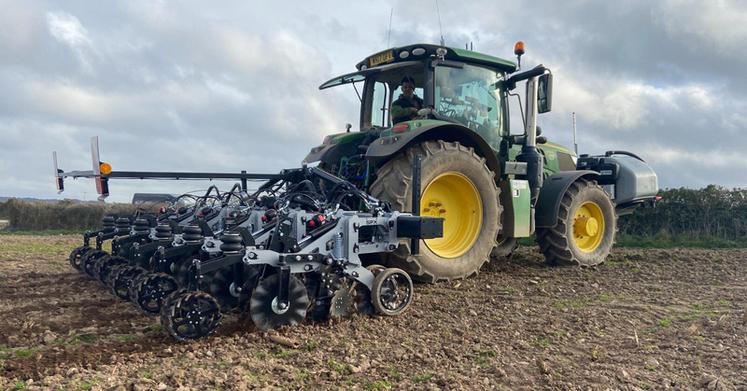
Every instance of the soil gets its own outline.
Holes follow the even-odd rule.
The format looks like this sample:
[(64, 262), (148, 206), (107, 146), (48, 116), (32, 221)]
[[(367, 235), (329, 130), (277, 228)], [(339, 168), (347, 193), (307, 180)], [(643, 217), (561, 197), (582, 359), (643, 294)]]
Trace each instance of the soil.
[(461, 281), (417, 286), (412, 307), (400, 317), (356, 317), (323, 324), (306, 324), (269, 333), (254, 331), (248, 320), (229, 314), (216, 335), (194, 343), (176, 343), (162, 330), (157, 320), (138, 313), (132, 304), (116, 300), (103, 286), (69, 267), (66, 254), (80, 242), (76, 236), (0, 236), (0, 389), (132, 390), (211, 389), (394, 389), (605, 390), (676, 389), (747, 390), (747, 250), (666, 249), (614, 249), (607, 262), (595, 268), (546, 267), (537, 249), (521, 247), (510, 259), (493, 260), (478, 276)]

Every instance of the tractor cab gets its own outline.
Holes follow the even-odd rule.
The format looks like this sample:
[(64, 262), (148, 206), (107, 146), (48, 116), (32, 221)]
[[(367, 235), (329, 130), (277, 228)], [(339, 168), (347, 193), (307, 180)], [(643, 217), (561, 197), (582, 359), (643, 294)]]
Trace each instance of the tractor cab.
[(353, 85), (361, 101), (360, 131), (380, 133), (384, 130), (390, 130), (395, 125), (392, 107), (402, 93), (400, 85), (404, 77), (411, 77), (415, 83), (414, 94), (423, 100), (423, 110), (410, 116), (405, 125), (415, 127), (427, 120), (435, 120), (462, 126), (477, 133), (497, 151), (501, 136), (508, 133), (507, 119), (508, 115), (504, 97), (505, 90), (502, 83), (507, 74), (516, 70), (516, 65), (512, 62), (470, 51), (431, 45), (420, 44), (386, 50), (368, 57), (356, 65), (358, 71), (334, 78), (321, 85), (322, 89), (348, 84)]
[[(534, 140), (538, 135), (535, 126), (537, 113), (551, 111), (551, 74), (543, 65), (518, 74), (516, 63), (473, 51), (427, 44), (417, 44), (386, 50), (369, 56), (356, 65), (357, 71), (333, 78), (319, 86), (321, 90), (342, 85), (352, 85), (361, 103), (359, 126), (360, 132), (350, 133), (351, 124), (346, 132), (327, 136), (321, 145), (313, 148), (304, 160), (305, 163), (321, 162), (324, 168), (364, 188), (370, 184), (376, 168), (398, 153), (424, 140), (435, 139), (458, 143), (472, 148), (487, 161), (488, 167), (499, 176), (509, 174), (504, 162), (515, 160), (520, 155), (526, 140)], [(531, 137), (510, 135), (509, 92), (516, 87), (517, 82), (536, 78), (532, 110), (526, 109), (528, 117), (524, 121), (524, 134), (535, 134)], [(540, 146), (541, 152), (547, 151), (544, 169), (547, 176), (557, 171), (575, 169), (572, 152), (560, 146), (550, 143)], [(414, 81), (414, 95), (423, 100), (417, 110), (407, 109), (405, 117), (398, 101), (404, 92), (401, 83), (405, 79)], [(515, 50), (519, 58), (523, 51)]]

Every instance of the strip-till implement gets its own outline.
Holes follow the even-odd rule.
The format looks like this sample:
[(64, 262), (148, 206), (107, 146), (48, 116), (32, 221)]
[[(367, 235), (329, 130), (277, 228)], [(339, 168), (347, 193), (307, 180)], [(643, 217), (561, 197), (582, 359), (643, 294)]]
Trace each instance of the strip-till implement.
[[(144, 314), (158, 316), (163, 326), (178, 341), (192, 340), (212, 334), (217, 328), (225, 311), (246, 311), (258, 329), (263, 330), (299, 324), (308, 318), (317, 321), (359, 313), (395, 316), (405, 311), (413, 300), (413, 283), (404, 270), (379, 266), (381, 255), (395, 251), (403, 239), (418, 240), (442, 236), (443, 219), (392, 211), (388, 205), (359, 190), (349, 182), (316, 168), (303, 167), (265, 176), (268, 180), (250, 195), (246, 191), (246, 182), (223, 194), (213, 187), (190, 207), (179, 207), (178, 202), (154, 215), (142, 214), (126, 217), (105, 216), (100, 230), (85, 233), (82, 246), (71, 251), (70, 260), (75, 268), (98, 280), (120, 298), (132, 301)], [(128, 178), (189, 179), (194, 173), (110, 172), (105, 176), (95, 170), (67, 172), (56, 169), (58, 186), (62, 188), (65, 177), (93, 177), (101, 190), (107, 190), (107, 178)], [(241, 173), (234, 179), (256, 178), (262, 175)], [(107, 239), (111, 244), (111, 252), (103, 250)], [(97, 143), (94, 139), (94, 156), (98, 156)], [(91, 238), (96, 238), (95, 246), (91, 247)], [(220, 174), (224, 180), (232, 174)]]

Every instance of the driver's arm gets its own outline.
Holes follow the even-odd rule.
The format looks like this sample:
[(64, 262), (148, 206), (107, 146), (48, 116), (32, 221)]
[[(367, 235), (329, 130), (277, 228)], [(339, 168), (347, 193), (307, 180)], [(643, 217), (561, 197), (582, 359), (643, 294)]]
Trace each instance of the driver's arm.
[(413, 113), (417, 112), (417, 109), (413, 107), (403, 107), (396, 103), (393, 103), (391, 109), (391, 114), (393, 119), (403, 117), (408, 117), (412, 115)]

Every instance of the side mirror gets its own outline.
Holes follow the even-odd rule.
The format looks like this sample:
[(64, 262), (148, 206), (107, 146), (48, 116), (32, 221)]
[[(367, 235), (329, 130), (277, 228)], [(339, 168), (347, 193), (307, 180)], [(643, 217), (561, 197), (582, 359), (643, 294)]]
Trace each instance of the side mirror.
[(538, 89), (537, 100), (538, 113), (543, 113), (550, 112), (552, 108), (552, 73), (546, 73), (539, 76), (538, 81)]

